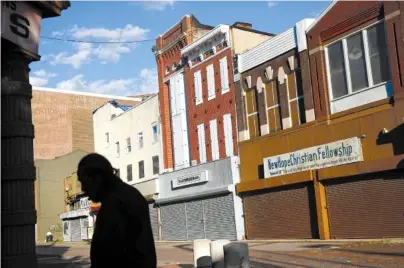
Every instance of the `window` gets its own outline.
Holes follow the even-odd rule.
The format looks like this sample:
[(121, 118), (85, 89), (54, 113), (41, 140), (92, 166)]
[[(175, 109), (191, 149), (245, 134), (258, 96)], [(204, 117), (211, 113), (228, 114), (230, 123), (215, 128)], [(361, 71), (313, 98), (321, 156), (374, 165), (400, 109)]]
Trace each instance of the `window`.
[(226, 156), (228, 157), (233, 155), (233, 134), (231, 114), (225, 114), (223, 117), (223, 126), (224, 130), (225, 144)]
[(153, 141), (154, 142), (158, 142), (159, 138), (158, 137), (158, 127), (156, 123), (152, 125)]
[(116, 176), (119, 177), (120, 177), (120, 169), (115, 169), (116, 171)]
[[(266, 109), (267, 116), (268, 120), (269, 133), (276, 132), (282, 128), (282, 122), (280, 112), (280, 97), (278, 81), (277, 79), (271, 81), (265, 85)], [(252, 106), (254, 103), (252, 97), (247, 96), (247, 110), (250, 102)], [(250, 137), (258, 136), (254, 132), (252, 133), (250, 128)], [(251, 126), (255, 124), (254, 122), (251, 122)], [(249, 120), (249, 126), (250, 124), (250, 118)]]
[(207, 161), (206, 156), (206, 150), (205, 133), (205, 129), (204, 124), (199, 124), (197, 127), (198, 139), (199, 155), (200, 163), (204, 163)]
[(154, 156), (152, 157), (153, 167), (153, 175), (159, 174), (159, 156)]
[(222, 94), (223, 94), (229, 91), (229, 81), (228, 72), (227, 57), (225, 57), (220, 60), (220, 74), (221, 80)]
[(212, 156), (212, 160), (218, 160), (219, 158), (219, 147), (218, 140), (217, 125), (217, 121), (216, 119), (210, 121), (210, 128), (211, 144)]
[(141, 132), (139, 133), (138, 134), (138, 147), (139, 149), (143, 148), (143, 133)]
[[(384, 23), (378, 23), (334, 43), (326, 47), (326, 56), (328, 71), (328, 84), (329, 84), (332, 106), (332, 112), (337, 112), (389, 97), (386, 83), (390, 78), (385, 31), (385, 27)], [(345, 97), (351, 97), (343, 102), (337, 102)], [(372, 93), (366, 93), (367, 89), (372, 89)]]
[(247, 118), (249, 133), (249, 137), (251, 138), (256, 137), (260, 135), (260, 126), (259, 121), (257, 104), (256, 91), (253, 89), (246, 92), (246, 102)]
[(127, 151), (128, 153), (131, 152), (131, 139), (129, 136), (126, 140), (127, 144)]
[(110, 141), (109, 132), (105, 133), (106, 144), (107, 142), (109, 144)]
[(172, 69), (175, 70), (176, 70), (178, 66), (177, 63), (174, 62), (173, 65)]
[(165, 72), (167, 75), (170, 71), (170, 67), (168, 66), (166, 66)]
[(195, 99), (196, 105), (197, 105), (203, 102), (202, 95), (202, 86), (201, 75), (201, 71), (198, 71), (194, 73), (194, 79), (195, 95)]
[(133, 177), (132, 179), (132, 165), (130, 164), (128, 165), (127, 166), (127, 180), (128, 182), (132, 181)]
[(119, 142), (116, 142), (116, 147), (117, 157), (121, 156), (120, 155), (120, 147)]
[(208, 92), (208, 100), (214, 99), (215, 97), (215, 85), (214, 72), (214, 68), (213, 64), (211, 64), (206, 68), (207, 74)]
[(139, 174), (139, 178), (141, 178), (139, 179), (144, 178), (144, 162), (143, 160), (138, 162)]

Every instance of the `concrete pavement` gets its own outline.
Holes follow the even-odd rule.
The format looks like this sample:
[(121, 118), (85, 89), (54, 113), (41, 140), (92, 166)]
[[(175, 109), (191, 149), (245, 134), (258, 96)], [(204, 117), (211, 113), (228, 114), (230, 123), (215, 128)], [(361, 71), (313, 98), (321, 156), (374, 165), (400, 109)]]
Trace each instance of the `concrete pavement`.
[[(251, 268), (304, 267), (317, 267), (321, 268), (336, 267), (378, 267), (397, 268), (404, 267), (404, 240), (381, 240), (377, 241), (363, 241), (359, 242), (345, 241), (321, 241), (287, 242), (259, 241), (249, 242)], [(90, 267), (89, 255), (89, 245), (78, 243), (71, 244), (66, 243), (49, 246), (38, 245), (37, 249), (39, 262), (39, 268), (86, 268)], [(158, 259), (158, 266), (166, 268), (178, 267), (184, 268), (193, 266), (193, 253), (192, 244), (188, 242), (178, 242), (174, 243), (156, 243), (156, 247)]]

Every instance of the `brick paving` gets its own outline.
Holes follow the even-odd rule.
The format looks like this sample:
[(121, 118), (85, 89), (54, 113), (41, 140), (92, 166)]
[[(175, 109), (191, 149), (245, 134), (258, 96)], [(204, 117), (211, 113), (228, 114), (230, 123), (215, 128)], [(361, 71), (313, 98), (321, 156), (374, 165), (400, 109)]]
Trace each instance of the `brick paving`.
[[(378, 267), (397, 268), (404, 268), (404, 243), (378, 242), (340, 243), (336, 242), (324, 243), (311, 242), (287, 243), (261, 242), (263, 243), (250, 243), (250, 256), (251, 268), (269, 268), (288, 267), (295, 268), (299, 267), (316, 268), (349, 268), (353, 267), (366, 268)], [(80, 244), (78, 245), (71, 245), (67, 244), (57, 245), (45, 248), (42, 245), (38, 251), (39, 268), (86, 268), (90, 267), (89, 254), (89, 246)], [(164, 268), (192, 268), (193, 259), (192, 244), (186, 243), (157, 243), (158, 266)]]

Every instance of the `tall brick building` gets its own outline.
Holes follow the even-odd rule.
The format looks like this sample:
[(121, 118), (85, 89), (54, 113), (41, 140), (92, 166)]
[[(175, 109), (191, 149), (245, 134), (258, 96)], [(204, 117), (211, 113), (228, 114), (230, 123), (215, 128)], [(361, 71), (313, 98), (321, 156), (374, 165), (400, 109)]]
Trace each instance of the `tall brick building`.
[(114, 99), (123, 104), (134, 105), (142, 100), (141, 98), (131, 97), (122, 97), (63, 90), (41, 88), (33, 87), (32, 110), (33, 123), (35, 128), (34, 149), (34, 159), (50, 159), (67, 154), (77, 149), (81, 149), (88, 152), (94, 151), (94, 147), (92, 113), (95, 109), (104, 104), (108, 101)]

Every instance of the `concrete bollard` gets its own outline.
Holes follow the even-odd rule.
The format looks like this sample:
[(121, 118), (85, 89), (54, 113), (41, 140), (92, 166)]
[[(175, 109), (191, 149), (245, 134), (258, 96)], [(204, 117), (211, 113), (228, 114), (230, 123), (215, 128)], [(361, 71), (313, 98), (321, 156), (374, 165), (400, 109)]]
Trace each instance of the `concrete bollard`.
[(211, 242), (211, 247), (210, 245), (212, 264), (212, 268), (225, 268), (224, 257), (224, 246), (230, 243), (230, 241), (228, 240), (217, 240)]
[(224, 246), (224, 255), (225, 267), (228, 268), (249, 268), (249, 258), (248, 245), (247, 243), (239, 242), (233, 242), (235, 243), (231, 243)]
[(193, 247), (194, 267), (200, 268), (205, 267), (211, 267), (212, 264), (210, 246), (211, 240), (205, 239), (197, 239), (199, 240), (194, 240)]

